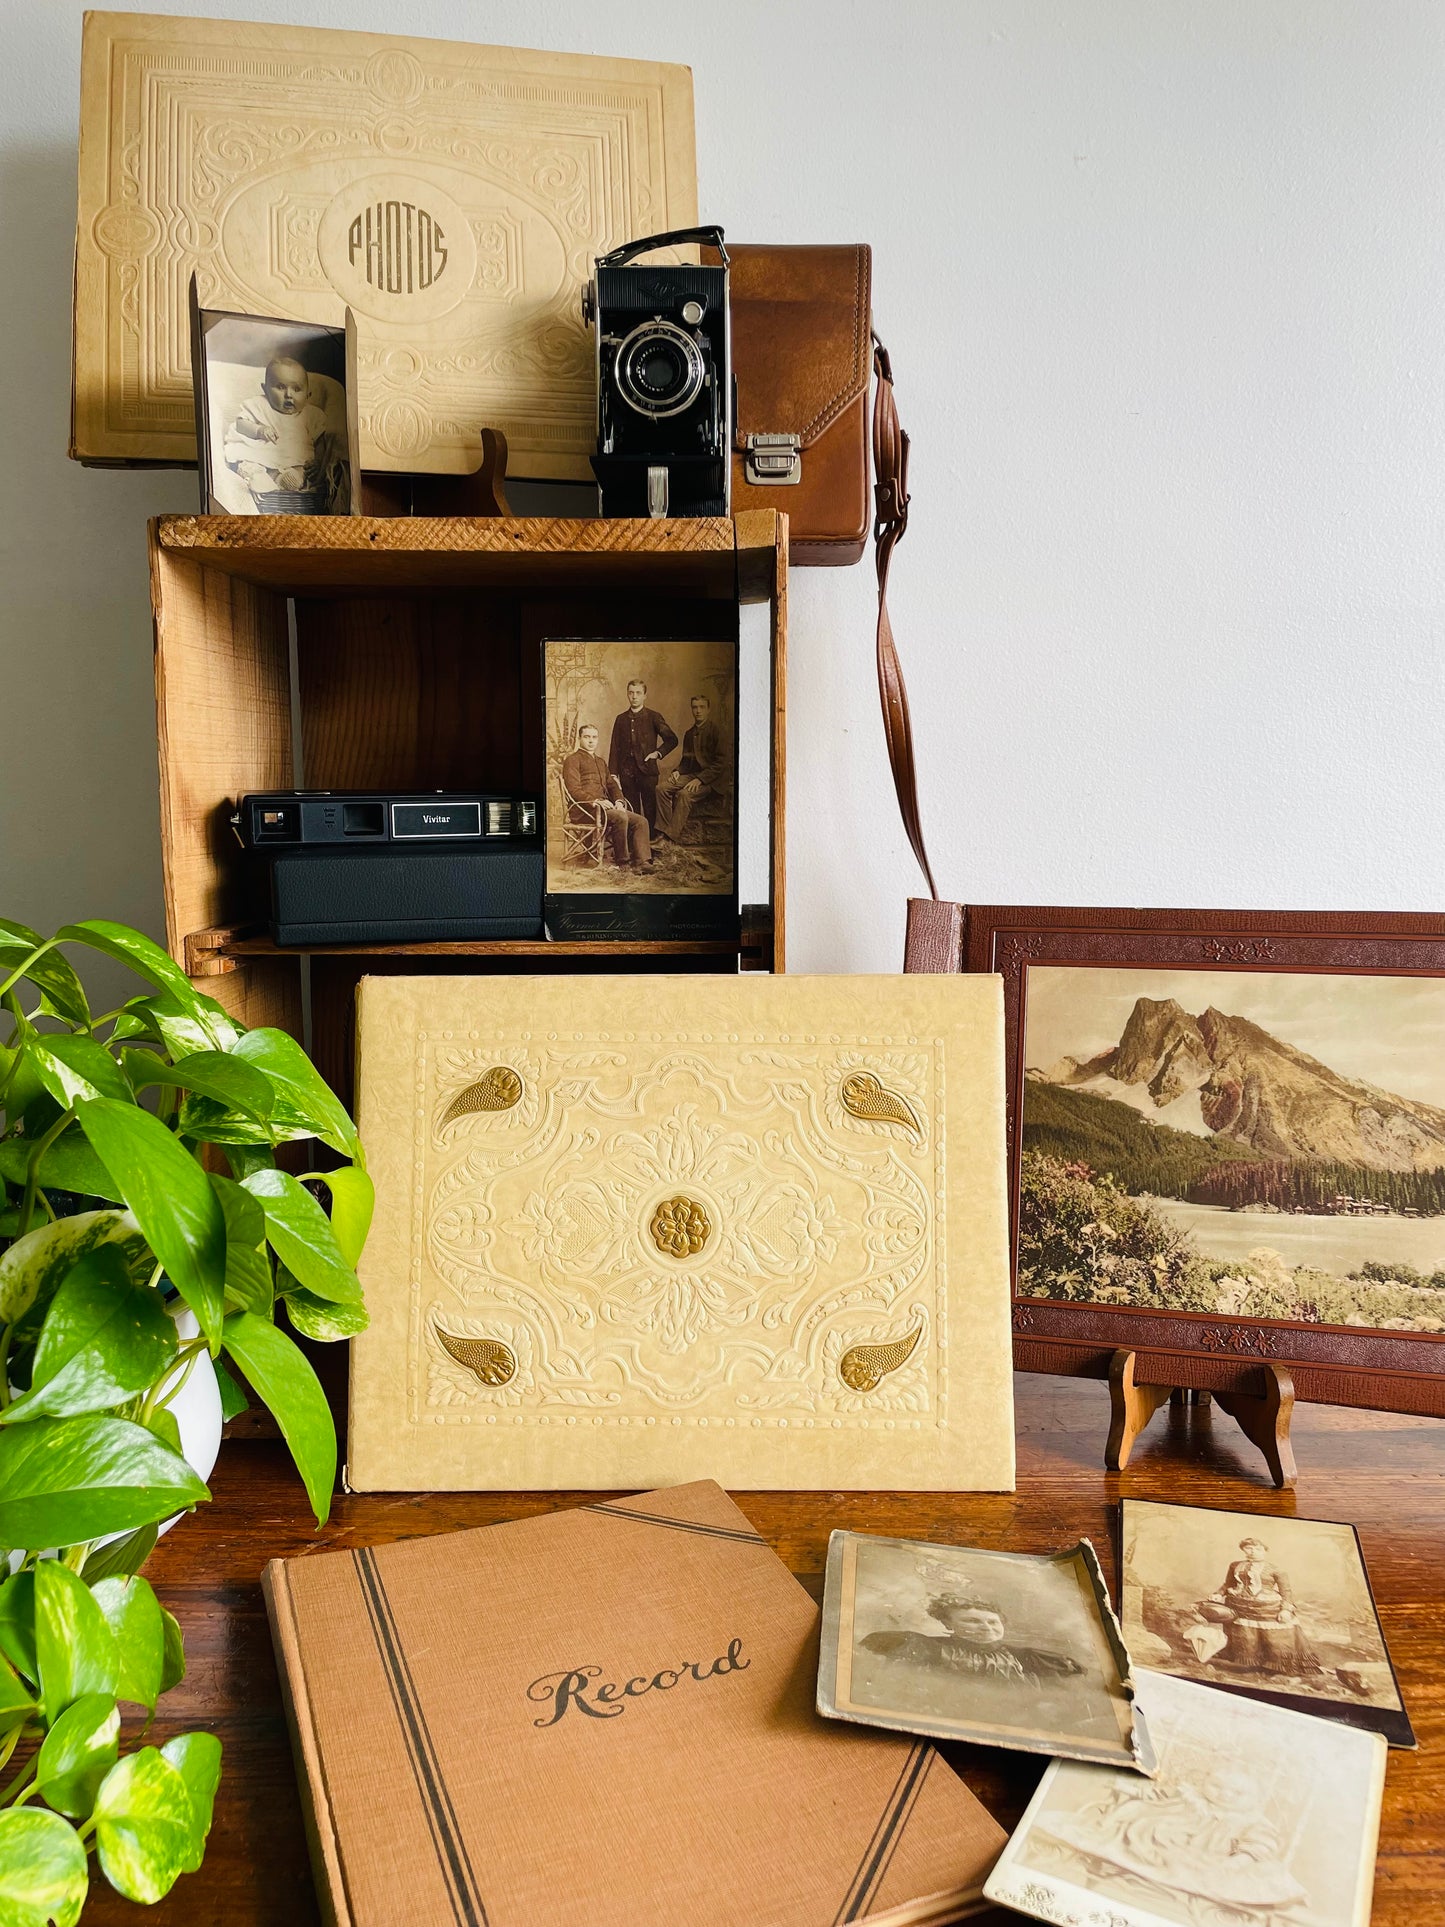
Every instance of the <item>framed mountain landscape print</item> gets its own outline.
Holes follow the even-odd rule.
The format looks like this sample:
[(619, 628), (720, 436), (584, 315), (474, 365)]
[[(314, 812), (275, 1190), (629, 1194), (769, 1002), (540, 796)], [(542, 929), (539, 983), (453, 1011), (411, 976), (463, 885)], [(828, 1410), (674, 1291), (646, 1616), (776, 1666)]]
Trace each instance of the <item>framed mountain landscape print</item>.
[(1235, 1391), (1266, 1361), (1290, 1371), (1298, 1398), (1445, 1416), (1445, 918), (1422, 915), (971, 907), (967, 912), (966, 967), (1003, 975), (1006, 1020), (1016, 1362), (1022, 1369), (1103, 1375), (1116, 1348), (1134, 1349), (1136, 1380)]

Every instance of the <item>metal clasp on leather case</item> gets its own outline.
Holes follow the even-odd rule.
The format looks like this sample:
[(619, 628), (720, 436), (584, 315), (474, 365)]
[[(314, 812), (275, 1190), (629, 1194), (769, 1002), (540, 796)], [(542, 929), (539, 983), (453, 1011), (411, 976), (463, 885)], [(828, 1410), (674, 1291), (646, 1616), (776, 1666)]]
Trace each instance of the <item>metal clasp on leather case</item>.
[(795, 485), (801, 481), (801, 454), (798, 435), (779, 433), (748, 434), (745, 444), (745, 474), (750, 484)]

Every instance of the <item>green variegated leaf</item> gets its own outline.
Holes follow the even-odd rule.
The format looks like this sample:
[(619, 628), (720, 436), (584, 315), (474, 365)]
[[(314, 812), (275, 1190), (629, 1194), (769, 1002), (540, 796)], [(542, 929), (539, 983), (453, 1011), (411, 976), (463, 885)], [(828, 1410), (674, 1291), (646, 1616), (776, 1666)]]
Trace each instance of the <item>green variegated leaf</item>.
[(64, 1277), (81, 1258), (103, 1245), (116, 1245), (129, 1262), (138, 1262), (144, 1253), (145, 1240), (134, 1217), (123, 1211), (95, 1211), (55, 1220), (25, 1234), (0, 1255), (0, 1323), (14, 1323), (34, 1305), (48, 1305)]
[(165, 1406), (157, 1406), (143, 1421), (146, 1429), (178, 1455), (184, 1455), (179, 1425), (173, 1413)]
[(249, 1400), (222, 1360), (215, 1360), (213, 1367), (221, 1400), (222, 1418), (225, 1423), (249, 1409)]
[(75, 1819), (86, 1819), (90, 1815), (99, 1785), (117, 1760), (120, 1720), (115, 1698), (102, 1694), (89, 1694), (73, 1702), (50, 1727), (37, 1757), (37, 1781), (39, 1793), (50, 1807)]
[(0, 1658), (0, 1738), (7, 1738), (37, 1710), (38, 1703), (30, 1686), (17, 1672), (7, 1658)]
[(270, 1145), (234, 1143), (224, 1146), (227, 1161), (236, 1180), (241, 1181), (259, 1170), (275, 1168), (275, 1151)]
[(219, 1784), (222, 1750), (220, 1741), (210, 1733), (194, 1732), (179, 1736), (165, 1743), (161, 1749), (163, 1757), (178, 1769), (186, 1784), (196, 1825), (190, 1854), (185, 1864), (185, 1871), (195, 1871), (201, 1866), (206, 1838), (211, 1827), (215, 1795)]
[(190, 1865), (204, 1837), (182, 1771), (154, 1747), (146, 1747), (121, 1759), (102, 1781), (94, 1806), (99, 1863), (109, 1881), (125, 1898), (151, 1905), (168, 1892), (179, 1875)]
[(219, 1012), (232, 1036), (235, 1028), (217, 1003), (197, 992), (183, 970), (154, 942), (135, 929), (107, 920), (96, 919), (65, 926), (56, 934), (60, 942), (80, 942), (129, 966), (204, 1027), (207, 1048), (228, 1048), (231, 1039), (215, 1028), (215, 1013)]
[(365, 1161), (357, 1131), (347, 1112), (296, 1041), (282, 1030), (263, 1028), (247, 1031), (233, 1046), (234, 1054), (266, 1074), (277, 1094), (272, 1116), (276, 1124), (298, 1124), (362, 1167)]
[(293, 1325), (306, 1338), (320, 1342), (348, 1341), (368, 1328), (369, 1318), (365, 1307), (359, 1304), (341, 1305), (319, 1298), (297, 1286), (285, 1294), (282, 1300)]
[(75, 1927), (89, 1890), (87, 1853), (74, 1828), (58, 1814), (24, 1806), (0, 1812), (0, 1922), (9, 1927)]
[(269, 1080), (260, 1072), (230, 1053), (219, 1051), (197, 1051), (178, 1058), (169, 1065), (149, 1051), (131, 1050), (122, 1053), (123, 1066), (135, 1090), (159, 1085), (200, 1095), (257, 1119), (266, 1119), (274, 1105), (274, 1093)]
[(127, 1104), (134, 1102), (134, 1093), (118, 1064), (103, 1047), (87, 1036), (67, 1033), (35, 1033), (25, 1046), (44, 1088), (64, 1110), (71, 1107), (78, 1098), (105, 1096)]
[(13, 1425), (46, 1415), (61, 1416), (108, 1409), (147, 1389), (159, 1378), (177, 1350), (175, 1327), (154, 1287), (134, 1283), (124, 1257), (116, 1244), (103, 1244), (83, 1256), (65, 1276), (51, 1302), (36, 1346), (28, 1391), (0, 1412), (0, 1422)]
[(366, 1171), (351, 1165), (331, 1171), (307, 1174), (310, 1179), (318, 1179), (326, 1186), (330, 1196), (330, 1222), (338, 1245), (347, 1264), (354, 1268), (360, 1259), (370, 1227), (375, 1201), (374, 1185)]
[(0, 1585), (0, 1650), (28, 1684), (37, 1685), (39, 1677), (35, 1645), (34, 1572), (28, 1569), (14, 1574)]
[(246, 1312), (228, 1316), (225, 1326), (225, 1349), (235, 1359), (253, 1390), (272, 1412), (299, 1468), (319, 1524), (326, 1522), (336, 1471), (336, 1435), (325, 1396), (310, 1364), (297, 1346), (271, 1323)]
[(82, 1579), (55, 1560), (42, 1560), (35, 1569), (35, 1637), (40, 1690), (47, 1722), (53, 1725), (63, 1711), (81, 1697), (94, 1694), (114, 1696), (119, 1672), (119, 1657), (115, 1639), (101, 1609)]
[[(120, 1194), (111, 1175), (88, 1144), (77, 1124), (67, 1130), (44, 1152), (37, 1170), (37, 1180), (41, 1189), (66, 1191), (86, 1197), (96, 1197), (120, 1202)], [(27, 1138), (12, 1138), (0, 1143), (0, 1177), (17, 1186), (25, 1184), (28, 1162), (35, 1145)]]
[(96, 1581), (111, 1576), (125, 1576), (138, 1571), (155, 1547), (158, 1537), (157, 1523), (153, 1522), (120, 1536), (95, 1549), (86, 1560), (84, 1570), (85, 1581), (93, 1587)]
[(225, 1216), (227, 1237), (225, 1287), (227, 1310), (247, 1310), (268, 1318), (272, 1313), (274, 1297), (270, 1259), (263, 1248), (266, 1228), (265, 1214), (258, 1200), (237, 1182), (212, 1172), (209, 1177)]
[[(193, 1052), (220, 1048), (227, 1051), (241, 1032), (221, 1006), (210, 999), (196, 994), (185, 1007), (174, 997), (162, 994), (132, 999), (125, 1007), (125, 1028), (121, 1035), (130, 1038), (145, 1035), (158, 1037), (174, 1059)], [(111, 1042), (119, 1040), (113, 1031)]]
[(168, 1609), (161, 1607), (164, 1637), (163, 1664), (161, 1683), (161, 1695), (167, 1693), (185, 1677), (186, 1665), (182, 1633), (178, 1622)]
[(116, 1417), (90, 1415), (73, 1418), (44, 1418), (0, 1430), (0, 1545), (29, 1551), (77, 1544), (149, 1524), (209, 1498), (209, 1492), (187, 1463), (140, 1425)]
[(154, 1712), (164, 1668), (165, 1633), (161, 1607), (152, 1588), (143, 1577), (105, 1577), (91, 1584), (91, 1592), (115, 1638), (119, 1660), (119, 1672), (115, 1697), (144, 1706), (148, 1712)]
[(317, 1296), (338, 1303), (361, 1303), (362, 1288), (353, 1268), (346, 1262), (324, 1210), (293, 1176), (277, 1170), (259, 1171), (245, 1180), (243, 1188), (260, 1201), (265, 1213), (267, 1239), (281, 1261), (302, 1286)]
[(26, 976), (42, 993), (50, 1010), (63, 1021), (84, 1030), (90, 1025), (90, 1015), (84, 990), (71, 965), (59, 949), (51, 949), (31, 964), (28, 960), (44, 941), (36, 932), (21, 924), (0, 918), (0, 983), (24, 964)]
[(91, 1143), (116, 1180), (131, 1211), (165, 1271), (194, 1313), (206, 1338), (215, 1345), (223, 1313), (226, 1231), (221, 1207), (205, 1173), (162, 1122), (138, 1106), (97, 1098), (77, 1102), (78, 1119)]

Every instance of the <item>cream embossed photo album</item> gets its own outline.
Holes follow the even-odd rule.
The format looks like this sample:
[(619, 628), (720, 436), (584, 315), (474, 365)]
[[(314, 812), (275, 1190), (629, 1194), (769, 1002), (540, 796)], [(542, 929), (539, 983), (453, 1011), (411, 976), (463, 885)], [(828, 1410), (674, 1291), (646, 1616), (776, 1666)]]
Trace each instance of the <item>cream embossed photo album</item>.
[(194, 275), (201, 307), (339, 327), (348, 308), (357, 318), (361, 457), (367, 470), (463, 474), (478, 465), (477, 429), (484, 424), (507, 435), (511, 475), (588, 481), (596, 428), (595, 351), (579, 303), (596, 256), (635, 236), (689, 227), (698, 220), (692, 74), (682, 65), (319, 28), (114, 12), (88, 12), (83, 37), (70, 453), (85, 463), (191, 463), (196, 460), (188, 292)]
[(358, 998), (358, 1119), (377, 1189), (376, 1216), (361, 1268), (372, 1324), (352, 1345), (348, 1483), (353, 1490), (564, 1488), (623, 1489), (709, 1476), (736, 1488), (1006, 1490), (1014, 1481), (1001, 981), (989, 976), (367, 977)]

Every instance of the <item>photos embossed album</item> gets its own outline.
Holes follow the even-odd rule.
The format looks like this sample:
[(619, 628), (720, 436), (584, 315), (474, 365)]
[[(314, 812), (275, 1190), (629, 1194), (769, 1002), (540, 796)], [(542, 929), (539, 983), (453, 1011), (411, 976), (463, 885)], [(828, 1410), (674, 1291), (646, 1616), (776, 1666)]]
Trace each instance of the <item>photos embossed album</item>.
[(814, 1710), (819, 1612), (805, 1590), (722, 1490), (705, 1482), (486, 1528), (271, 1563), (264, 1579), (303, 1793), (318, 1890), (331, 1927), (395, 1927), (421, 1921), (478, 1927), (741, 1927), (766, 1920), (770, 1927), (939, 1927), (973, 1913), (1006, 1836), (926, 1740), (827, 1725)]
[(355, 1490), (644, 1487), (713, 1476), (731, 1488), (1011, 1490), (1014, 1481), (999, 979), (985, 976), (367, 977), (359, 990), (359, 1120), (378, 1197), (362, 1268), (371, 1327), (352, 1344), (348, 1483)]

